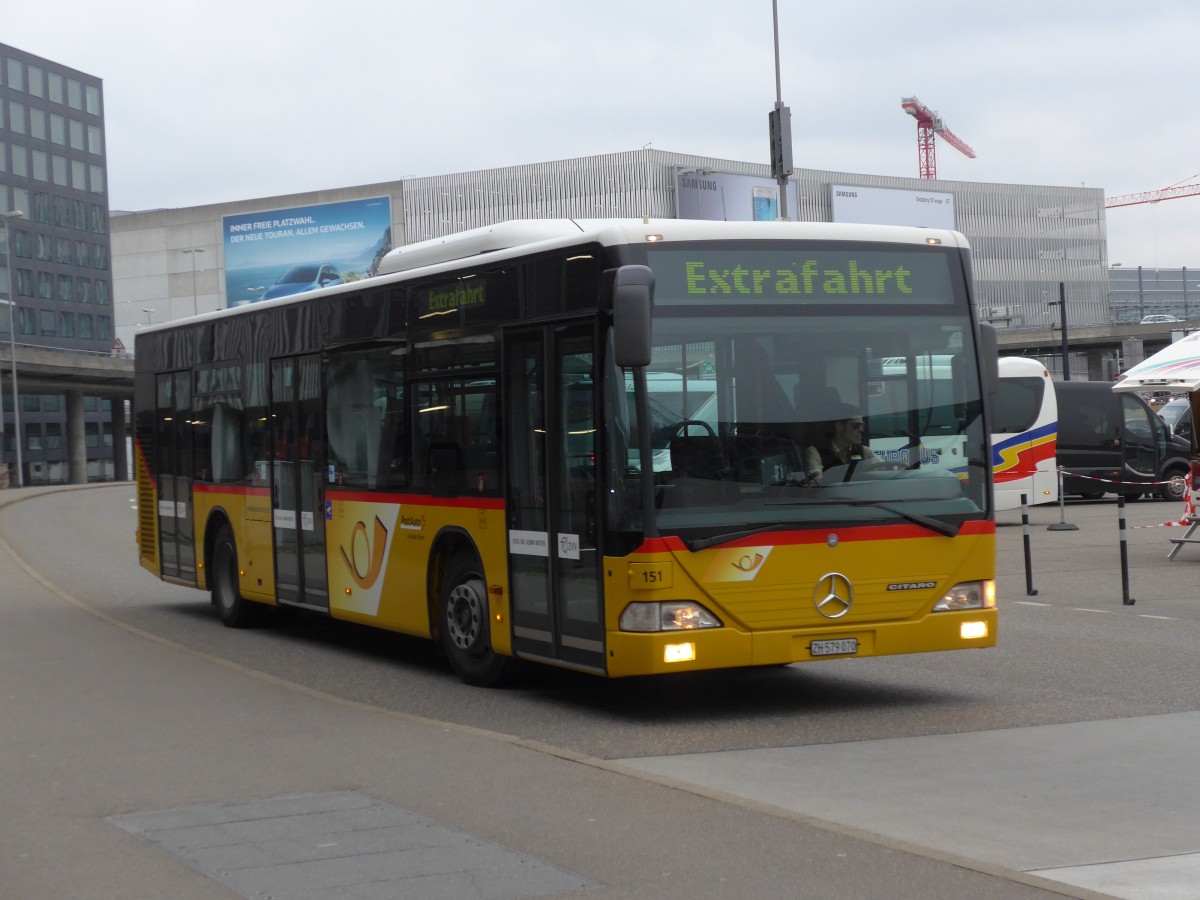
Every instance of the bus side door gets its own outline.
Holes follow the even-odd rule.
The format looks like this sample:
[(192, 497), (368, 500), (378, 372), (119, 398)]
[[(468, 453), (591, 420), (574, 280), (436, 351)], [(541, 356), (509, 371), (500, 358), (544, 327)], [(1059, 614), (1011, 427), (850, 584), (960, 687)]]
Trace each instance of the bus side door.
[(192, 492), (193, 449), (192, 445), (191, 372), (184, 371), (158, 375), (156, 384), (157, 406), (154, 464), (158, 495), (158, 522), (160, 542), (160, 573), (162, 577), (194, 584), (196, 579)]
[(319, 355), (272, 360), (270, 417), (273, 443), (271, 487), (277, 601), (324, 611), (329, 609), (325, 543), (325, 436), (321, 400), (321, 368)]
[(597, 486), (596, 365), (595, 337), (592, 325), (552, 326), (515, 334), (507, 343), (504, 394), (507, 409), (505, 416), (510, 588), (512, 595), (514, 649), (522, 656), (560, 661), (582, 669), (603, 672), (606, 668), (601, 591)]

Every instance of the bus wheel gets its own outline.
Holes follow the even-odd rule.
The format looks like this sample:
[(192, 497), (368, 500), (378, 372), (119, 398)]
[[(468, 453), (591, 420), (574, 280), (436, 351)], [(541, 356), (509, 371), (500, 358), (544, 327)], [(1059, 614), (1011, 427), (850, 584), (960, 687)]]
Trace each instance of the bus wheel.
[(238, 570), (237, 549), (232, 530), (226, 523), (220, 528), (213, 550), (212, 585), (211, 589), (212, 601), (223, 624), (232, 628), (242, 628), (253, 624), (259, 610), (258, 606), (243, 598), (238, 587)]
[(510, 660), (495, 653), (490, 646), (490, 627), (486, 586), (480, 567), (474, 560), (460, 557), (449, 562), (442, 589), (441, 641), (452, 668), (465, 683), (478, 686), (492, 686), (497, 684), (507, 672)]

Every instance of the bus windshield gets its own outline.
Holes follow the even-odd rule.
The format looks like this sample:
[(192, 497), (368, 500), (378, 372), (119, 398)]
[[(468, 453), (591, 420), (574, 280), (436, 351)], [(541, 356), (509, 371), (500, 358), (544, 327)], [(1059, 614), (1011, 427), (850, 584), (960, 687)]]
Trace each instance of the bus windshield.
[[(955, 531), (964, 519), (984, 516), (989, 504), (986, 443), (970, 321), (966, 315), (925, 308), (916, 313), (896, 307), (861, 315), (769, 312), (739, 317), (698, 313), (656, 318), (653, 359), (647, 373), (656, 522), (660, 531), (697, 541), (750, 529), (927, 520)], [(608, 416), (618, 434), (632, 434), (633, 399), (634, 379), (627, 372), (622, 407)], [(627, 473), (644, 469), (634, 441), (623, 458)]]

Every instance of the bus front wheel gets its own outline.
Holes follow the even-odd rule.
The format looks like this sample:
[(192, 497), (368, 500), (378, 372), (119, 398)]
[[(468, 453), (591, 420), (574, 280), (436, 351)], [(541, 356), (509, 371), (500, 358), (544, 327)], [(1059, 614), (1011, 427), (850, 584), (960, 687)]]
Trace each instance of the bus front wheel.
[(459, 557), (451, 561), (442, 582), (441, 641), (452, 668), (465, 683), (478, 686), (493, 686), (500, 682), (508, 670), (510, 659), (497, 654), (491, 649), (487, 590), (481, 567), (474, 560)]
[(213, 548), (212, 583), (212, 602), (222, 623), (231, 628), (241, 628), (252, 625), (259, 607), (242, 597), (239, 590), (237, 549), (232, 529), (226, 524), (221, 526)]

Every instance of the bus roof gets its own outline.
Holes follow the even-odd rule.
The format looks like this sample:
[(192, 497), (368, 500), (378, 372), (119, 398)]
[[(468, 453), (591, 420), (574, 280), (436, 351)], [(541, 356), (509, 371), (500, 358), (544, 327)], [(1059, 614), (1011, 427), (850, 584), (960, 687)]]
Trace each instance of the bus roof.
[(512, 220), (395, 248), (386, 255), (380, 265), (380, 274), (400, 272), (507, 250), (525, 252), (543, 243), (549, 245), (594, 242), (607, 246), (630, 243), (688, 241), (721, 239), (858, 240), (891, 243), (943, 243), (950, 246), (967, 247), (966, 238), (958, 232), (910, 227), (808, 222), (721, 222), (685, 219), (538, 219), (534, 220)]
[(455, 269), (458, 264), (481, 257), (499, 261), (533, 252), (592, 243), (608, 246), (648, 243), (717, 240), (836, 240), (907, 244), (938, 243), (963, 249), (969, 248), (967, 238), (958, 231), (901, 226), (811, 222), (732, 222), (684, 219), (557, 219), (511, 220), (394, 248), (380, 262), (378, 275), (367, 280), (338, 284), (294, 295), (214, 311), (189, 318), (139, 327), (139, 334), (168, 330), (195, 321), (248, 313), (256, 309), (303, 303), (316, 297), (358, 291), (371, 284), (395, 280), (395, 276), (424, 270), (429, 274)]

